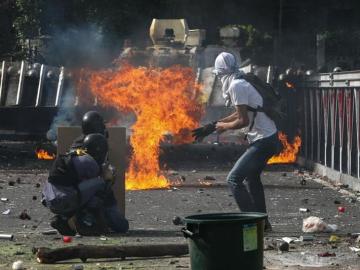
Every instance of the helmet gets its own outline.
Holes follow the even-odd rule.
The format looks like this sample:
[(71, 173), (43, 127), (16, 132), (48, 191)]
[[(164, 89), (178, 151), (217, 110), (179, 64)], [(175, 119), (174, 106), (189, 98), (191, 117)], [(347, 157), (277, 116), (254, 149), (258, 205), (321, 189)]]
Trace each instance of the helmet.
[(99, 165), (103, 164), (105, 160), (108, 150), (108, 144), (106, 139), (104, 135), (98, 133), (94, 133), (88, 135), (84, 138), (83, 147), (90, 156), (92, 156)]
[(82, 119), (82, 130), (84, 135), (87, 135), (92, 133), (96, 133), (105, 134), (105, 126), (104, 121), (102, 117), (98, 112), (94, 111), (90, 111), (86, 113), (85, 113)]

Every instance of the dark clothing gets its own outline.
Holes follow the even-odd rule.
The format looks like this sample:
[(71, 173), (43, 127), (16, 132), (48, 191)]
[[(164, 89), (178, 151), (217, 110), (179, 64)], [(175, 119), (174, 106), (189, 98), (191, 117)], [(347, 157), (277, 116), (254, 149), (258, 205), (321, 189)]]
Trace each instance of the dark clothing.
[(73, 164), (71, 160), (72, 159), (72, 155), (59, 155), (53, 163), (51, 168), (50, 171), (48, 179), (49, 182), (55, 185), (68, 186), (77, 186), (79, 182), (78, 176)]
[(277, 153), (280, 145), (277, 134), (277, 133), (269, 137), (258, 140), (251, 144), (242, 156), (238, 160), (230, 172), (227, 178), (229, 185), (240, 211), (247, 212), (257, 212), (266, 213), (266, 206), (263, 186), (260, 177), (262, 171), (265, 167), (270, 157)]
[(79, 136), (75, 139), (70, 147), (70, 149), (74, 150), (75, 149), (82, 148), (83, 144), (83, 143), (85, 136), (84, 134), (83, 134)]

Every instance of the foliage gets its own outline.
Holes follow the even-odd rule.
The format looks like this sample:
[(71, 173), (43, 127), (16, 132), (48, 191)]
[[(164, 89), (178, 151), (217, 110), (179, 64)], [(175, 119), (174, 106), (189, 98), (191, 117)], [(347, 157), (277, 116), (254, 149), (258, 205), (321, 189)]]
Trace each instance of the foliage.
[(15, 2), (16, 14), (13, 25), (15, 29), (18, 42), (24, 41), (26, 39), (35, 37), (39, 35), (41, 31), (41, 17), (43, 9), (44, 0), (16, 0)]
[(254, 27), (255, 26), (248, 24), (250, 25), (234, 25), (240, 29), (240, 35), (238, 40), (238, 44), (241, 50), (241, 54), (244, 59), (248, 58), (252, 59), (253, 62), (257, 64), (267, 64), (271, 62), (271, 58), (273, 47), (272, 49), (273, 43), (272, 36), (265, 32), (262, 32)]

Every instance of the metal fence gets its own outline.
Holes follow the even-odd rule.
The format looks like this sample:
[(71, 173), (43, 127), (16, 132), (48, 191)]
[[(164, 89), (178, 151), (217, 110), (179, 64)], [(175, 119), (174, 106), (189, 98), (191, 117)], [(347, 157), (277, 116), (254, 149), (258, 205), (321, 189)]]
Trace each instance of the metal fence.
[(360, 71), (331, 73), (316, 74), (312, 76), (304, 78), (301, 82), (298, 89), (298, 109), (301, 121), (300, 122), (303, 143), (302, 154), (305, 158), (322, 164), (341, 173), (348, 174), (360, 178), (360, 75)]

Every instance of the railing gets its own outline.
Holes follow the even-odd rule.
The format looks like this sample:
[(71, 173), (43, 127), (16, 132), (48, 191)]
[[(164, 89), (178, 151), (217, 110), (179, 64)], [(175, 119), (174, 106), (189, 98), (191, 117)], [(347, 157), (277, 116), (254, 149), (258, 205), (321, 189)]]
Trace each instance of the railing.
[(300, 118), (303, 120), (300, 122), (303, 143), (302, 154), (305, 158), (322, 164), (341, 173), (348, 174), (360, 178), (360, 75), (360, 71), (354, 71), (352, 72), (347, 72), (316, 74), (303, 79), (298, 87), (299, 95), (298, 101)]

